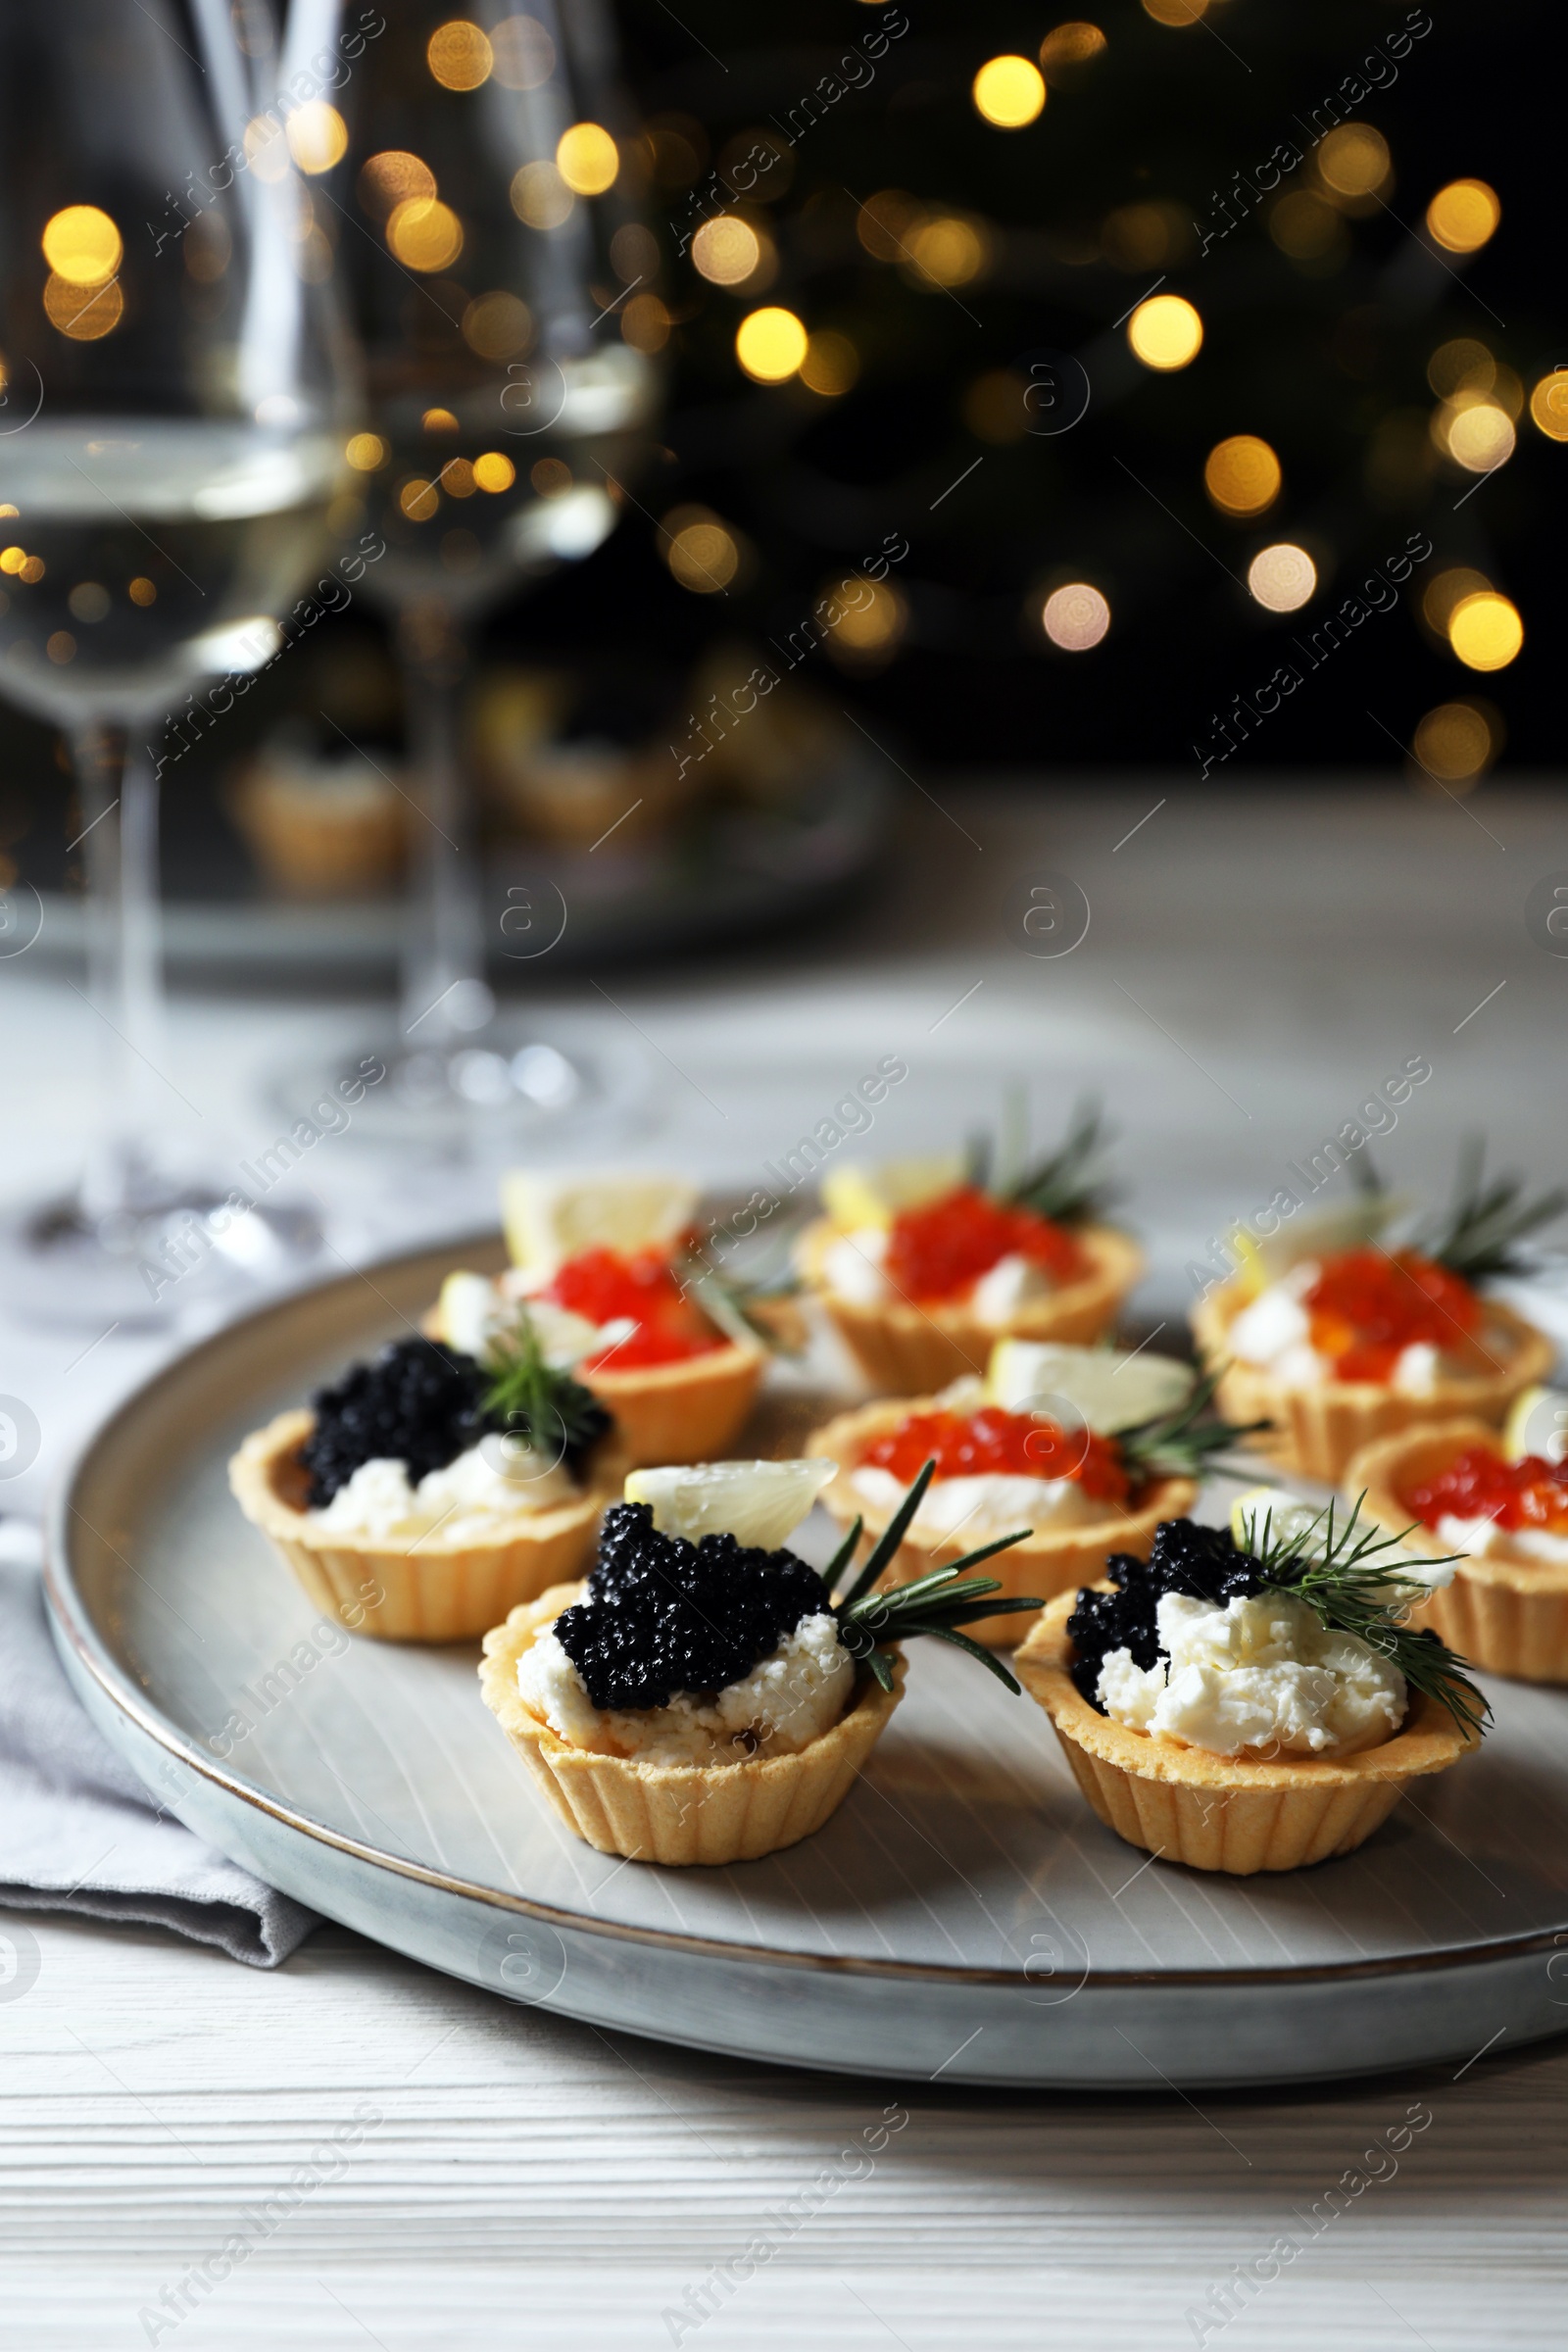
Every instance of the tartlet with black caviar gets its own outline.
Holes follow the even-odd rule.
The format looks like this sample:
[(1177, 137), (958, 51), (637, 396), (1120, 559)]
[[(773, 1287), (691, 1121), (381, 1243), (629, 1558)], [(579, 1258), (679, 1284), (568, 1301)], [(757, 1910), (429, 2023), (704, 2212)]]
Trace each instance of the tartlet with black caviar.
[(1183, 1520), (1160, 1526), (1149, 1561), (1112, 1557), (1106, 1581), (1054, 1600), (1014, 1658), (1020, 1679), (1051, 1717), (1078, 1787), (1102, 1821), (1131, 1844), (1193, 1868), (1242, 1876), (1294, 1869), (1352, 1851), (1374, 1834), (1413, 1780), (1446, 1770), (1478, 1744), (1489, 1711), (1460, 1659), (1407, 1618), (1446, 1563), (1416, 1561), (1397, 1541), (1352, 1512), (1346, 1521), (1285, 1495), (1239, 1505), (1240, 1535)]
[(833, 1471), (833, 1464), (808, 1460), (660, 1468), (631, 1475), (624, 1502), (608, 1510), (596, 1562), (586, 1580), (554, 1589), (486, 1635), (481, 1693), (545, 1795), (566, 1825), (598, 1850), (668, 1865), (721, 1865), (762, 1857), (815, 1833), (839, 1807), (900, 1701), (906, 1669), (901, 1644), (916, 1635), (939, 1640), (971, 1654), (1016, 1693), (1018, 1683), (960, 1629), (997, 1606), (995, 1580), (966, 1573), (1004, 1545), (986, 1546), (892, 1595), (873, 1590), (904, 1530), (896, 1525), (841, 1593), (857, 1546), (852, 1537), (820, 1574), (784, 1544)]
[(495, 1335), (483, 1361), (424, 1336), (401, 1339), (247, 1439), (229, 1464), (230, 1486), (246, 1516), (267, 1535), (318, 1607), (354, 1631), (388, 1640), (446, 1642), (475, 1639), (503, 1612), (578, 1571), (589, 1555), (601, 1511), (618, 1490), (624, 1467), (603, 1406), (549, 1355), (526, 1313), (514, 1312), (510, 1333)]

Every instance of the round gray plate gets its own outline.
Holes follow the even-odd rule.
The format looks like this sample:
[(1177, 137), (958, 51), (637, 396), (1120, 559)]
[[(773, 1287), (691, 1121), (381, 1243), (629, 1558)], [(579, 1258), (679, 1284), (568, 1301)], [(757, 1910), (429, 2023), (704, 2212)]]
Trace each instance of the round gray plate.
[[(1497, 1727), (1478, 1757), (1416, 1791), (1358, 1854), (1296, 1874), (1233, 1881), (1148, 1859), (1099, 1825), (1076, 1792), (1046, 1716), (945, 1647), (915, 1645), (906, 1697), (851, 1798), (820, 1835), (782, 1854), (732, 1869), (670, 1871), (595, 1854), (547, 1811), (476, 1691), (477, 1646), (415, 1649), (354, 1639), (323, 1623), (227, 1494), (225, 1460), (245, 1432), (416, 1318), (450, 1266), (500, 1262), (490, 1242), (408, 1256), (270, 1307), (206, 1342), (153, 1378), (95, 1433), (65, 1488), (51, 1529), (49, 1598), (68, 1674), (98, 1726), (167, 1804), (213, 1843), (309, 1905), (420, 1960), (510, 1996), (615, 2028), (776, 2062), (979, 2082), (1140, 2087), (1284, 2081), (1474, 2054), (1568, 2028), (1568, 1693), (1494, 1683)], [(804, 1429), (826, 1399), (785, 1387), (766, 1405), (759, 1444)]]

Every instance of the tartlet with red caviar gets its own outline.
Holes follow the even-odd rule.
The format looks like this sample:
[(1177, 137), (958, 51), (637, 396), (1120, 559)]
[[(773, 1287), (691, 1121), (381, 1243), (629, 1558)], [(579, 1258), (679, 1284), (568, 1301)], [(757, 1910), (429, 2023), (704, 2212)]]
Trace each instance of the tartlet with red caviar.
[(1568, 1464), (1559, 1448), (1568, 1421), (1568, 1395), (1540, 1388), (1521, 1396), (1503, 1435), (1471, 1418), (1401, 1433), (1361, 1449), (1349, 1466), (1347, 1483), (1365, 1494), (1364, 1509), (1388, 1531), (1421, 1533), (1457, 1557), (1451, 1582), (1432, 1594), (1413, 1616), (1484, 1669), (1527, 1682), (1568, 1684)]
[(1148, 1562), (1116, 1554), (1103, 1581), (1053, 1600), (1013, 1659), (1021, 1681), (1051, 1717), (1079, 1788), (1102, 1821), (1127, 1841), (1163, 1860), (1236, 1876), (1295, 1869), (1354, 1850), (1377, 1830), (1413, 1780), (1446, 1770), (1478, 1744), (1489, 1711), (1460, 1659), (1407, 1622), (1411, 1603), (1428, 1590), (1421, 1563), (1406, 1558), (1396, 1540), (1360, 1520), (1294, 1508), (1280, 1537), (1270, 1515), (1247, 1520), (1240, 1535), (1184, 1520), (1162, 1523)]
[(821, 1184), (824, 1214), (804, 1230), (796, 1258), (805, 1288), (817, 1298), (870, 1382), (898, 1396), (931, 1394), (960, 1375), (981, 1372), (999, 1336), (1066, 1343), (1094, 1342), (1109, 1329), (1143, 1269), (1143, 1254), (1128, 1235), (1099, 1220), (1109, 1197), (1097, 1172), (1102, 1142), (1098, 1114), (1083, 1112), (1059, 1151), (1034, 1167), (1019, 1166), (993, 1179), (987, 1153), (832, 1170)]
[[(877, 1401), (843, 1413), (811, 1435), (807, 1450), (840, 1465), (821, 1500), (842, 1526), (857, 1525), (877, 1541), (905, 1503), (922, 1464), (933, 1464), (928, 1489), (883, 1581), (890, 1586), (917, 1580), (1004, 1526), (1029, 1529), (996, 1566), (1002, 1590), (1011, 1597), (1028, 1590), (1045, 1601), (1099, 1576), (1108, 1552), (1147, 1556), (1158, 1524), (1191, 1511), (1206, 1465), (1245, 1433), (1211, 1416), (1212, 1378), (1200, 1382), (1191, 1366), (1158, 1356), (1004, 1339), (994, 1348), (986, 1380), (964, 1379), (935, 1397)], [(1010, 1613), (971, 1627), (977, 1638), (1006, 1647), (1023, 1638), (1029, 1621)]]
[(1480, 1287), (1493, 1277), (1524, 1270), (1521, 1237), (1559, 1212), (1568, 1197), (1556, 1193), (1528, 1203), (1515, 1177), (1483, 1184), (1479, 1152), (1463, 1158), (1455, 1200), (1446, 1216), (1402, 1246), (1387, 1247), (1380, 1237), (1392, 1209), (1380, 1194), (1365, 1203), (1363, 1239), (1343, 1247), (1344, 1219), (1313, 1227), (1288, 1228), (1262, 1247), (1244, 1241), (1244, 1270), (1211, 1291), (1193, 1310), (1192, 1324), (1202, 1356), (1221, 1372), (1218, 1399), (1227, 1416), (1271, 1424), (1264, 1448), (1284, 1465), (1332, 1483), (1341, 1481), (1353, 1454), (1380, 1438), (1464, 1416), (1497, 1426), (1517, 1395), (1545, 1378), (1556, 1350), (1544, 1334)]
[(632, 1464), (697, 1462), (727, 1452), (752, 1410), (769, 1354), (762, 1327), (747, 1320), (737, 1286), (721, 1280), (705, 1255), (696, 1222), (696, 1190), (669, 1178), (545, 1178), (521, 1172), (508, 1179), (503, 1198), (509, 1245), (516, 1263), (496, 1280), (466, 1273), (449, 1277), (427, 1327), (454, 1345), (482, 1350), (487, 1330), (505, 1326), (521, 1303), (562, 1348), (571, 1348), (573, 1374), (612, 1417), (623, 1455)]

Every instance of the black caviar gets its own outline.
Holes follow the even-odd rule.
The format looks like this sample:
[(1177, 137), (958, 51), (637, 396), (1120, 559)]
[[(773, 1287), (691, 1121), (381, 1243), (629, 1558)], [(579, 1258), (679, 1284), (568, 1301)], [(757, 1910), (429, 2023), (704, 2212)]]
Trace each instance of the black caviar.
[(487, 1428), (482, 1402), (491, 1380), (476, 1360), (433, 1340), (417, 1337), (392, 1343), (370, 1363), (354, 1365), (336, 1384), (323, 1388), (311, 1398), (316, 1423), (300, 1453), (311, 1478), (309, 1500), (312, 1508), (323, 1508), (366, 1461), (384, 1457), (404, 1462), (411, 1486), (475, 1445)]
[(1107, 1592), (1083, 1589), (1065, 1629), (1077, 1654), (1069, 1672), (1078, 1690), (1099, 1712), (1104, 1712), (1096, 1692), (1105, 1656), (1125, 1646), (1140, 1669), (1150, 1671), (1161, 1655), (1156, 1623), (1157, 1601), (1167, 1593), (1181, 1593), (1219, 1605), (1262, 1591), (1267, 1581), (1255, 1558), (1236, 1546), (1228, 1530), (1178, 1519), (1158, 1525), (1148, 1562), (1123, 1553), (1110, 1556), (1105, 1571), (1117, 1590)]
[(826, 1611), (831, 1603), (820, 1576), (791, 1551), (742, 1547), (731, 1533), (705, 1535), (698, 1544), (655, 1530), (650, 1505), (621, 1503), (607, 1510), (596, 1564), (589, 1577), (586, 1599), (564, 1611), (553, 1627), (598, 1709), (667, 1706), (674, 1692), (713, 1692), (743, 1679), (808, 1616)]

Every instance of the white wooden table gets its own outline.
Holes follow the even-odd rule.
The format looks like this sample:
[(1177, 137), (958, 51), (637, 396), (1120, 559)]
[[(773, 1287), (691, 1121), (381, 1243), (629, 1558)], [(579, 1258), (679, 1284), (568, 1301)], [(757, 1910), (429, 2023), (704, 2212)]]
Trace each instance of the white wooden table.
[[(695, 2056), (512, 2007), (327, 1928), (271, 1976), (151, 1932), (30, 1913), (42, 1969), (24, 1997), (0, 2003), (5, 2107), (1, 2346), (23, 2352), (126, 2347), (555, 2347), (987, 2345), (1140, 2352), (1223, 2341), (1227, 2352), (1558, 2346), (1568, 2261), (1568, 2044), (1493, 2048), (1466, 2068), (1247, 2098), (987, 2096), (942, 2083), (818, 2078)], [(1561, 1173), (1564, 964), (1530, 944), (1520, 912), (1530, 882), (1568, 857), (1556, 802), (1497, 788), (1469, 811), (1383, 787), (1242, 800), (1108, 781), (1071, 794), (951, 801), (972, 840), (915, 804), (888, 896), (828, 933), (751, 962), (604, 982), (663, 1055), (659, 1125), (623, 1149), (749, 1185), (880, 1054), (908, 1059), (874, 1148), (930, 1147), (988, 1108), (1004, 1072), (1026, 1068), (1059, 1100), (1098, 1080), (1123, 1134), (1133, 1214), (1152, 1246), (1151, 1314), (1181, 1314), (1184, 1261), (1408, 1054), (1427, 1054), (1435, 1072), (1380, 1156), (1402, 1186), (1442, 1187), (1461, 1129), (1479, 1123), (1541, 1182)], [(89, 1029), (78, 1000), (26, 960), (0, 971), (0, 1031), (9, 1072), (8, 1180), (24, 1186), (70, 1158)], [(252, 1146), (276, 1128), (256, 1093), (263, 1070), (302, 1045), (354, 1035), (364, 1014), (204, 1001), (178, 1008), (173, 1051), (211, 1131)], [(0, 1389), (36, 1399), (46, 1438), (37, 1475), (2, 1497), (25, 1508), (82, 1418), (155, 1352), (116, 1338), (68, 1370), (78, 1343), (0, 1327)], [(490, 1176), (391, 1181), (347, 1148), (310, 1172), (322, 1199), (387, 1244), (480, 1216)], [(1067, 868), (1094, 904), (1090, 939), (1059, 963), (1031, 960), (1007, 933), (1006, 891), (1035, 865)], [(540, 994), (542, 1018), (618, 1021), (588, 989)], [(211, 2287), (180, 2282), (244, 2230), (256, 2249)], [(341, 2128), (358, 2135), (321, 2180), (298, 2171)], [(1163, 792), (1168, 806), (1115, 849)]]

